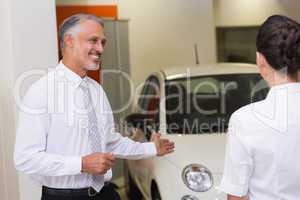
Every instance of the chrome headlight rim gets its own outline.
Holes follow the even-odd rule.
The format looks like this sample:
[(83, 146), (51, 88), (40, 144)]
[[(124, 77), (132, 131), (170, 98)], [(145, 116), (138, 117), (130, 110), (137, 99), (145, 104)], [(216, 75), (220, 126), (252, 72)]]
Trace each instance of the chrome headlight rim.
[[(195, 192), (205, 192), (209, 190), (213, 187), (214, 183), (214, 182), (212, 174), (208, 168), (201, 164), (195, 163), (191, 164), (190, 164), (185, 167), (182, 172), (182, 179), (185, 185), (191, 190)], [(195, 169), (199, 169), (196, 171), (205, 172), (209, 176), (211, 183), (211, 185), (207, 188), (202, 190), (198, 190), (192, 187), (191, 187), (186, 178), (186, 174), (189, 172), (193, 171), (194, 173)]]

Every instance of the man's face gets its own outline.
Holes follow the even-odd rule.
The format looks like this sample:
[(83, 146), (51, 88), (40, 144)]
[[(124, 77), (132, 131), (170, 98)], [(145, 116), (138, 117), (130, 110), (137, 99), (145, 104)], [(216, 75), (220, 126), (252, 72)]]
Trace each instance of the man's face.
[(91, 20), (85, 20), (78, 25), (79, 30), (73, 38), (72, 56), (77, 66), (86, 71), (89, 70), (95, 70), (99, 69), (100, 63), (100, 58), (103, 52), (106, 41), (103, 30), (102, 26), (96, 22)]

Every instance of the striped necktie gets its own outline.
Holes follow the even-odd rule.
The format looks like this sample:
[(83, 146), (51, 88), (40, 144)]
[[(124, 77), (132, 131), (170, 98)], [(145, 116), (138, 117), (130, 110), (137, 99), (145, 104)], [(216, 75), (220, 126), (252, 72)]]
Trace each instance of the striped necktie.
[[(93, 153), (100, 152), (102, 152), (101, 137), (99, 130), (96, 113), (92, 102), (90, 91), (89, 89), (87, 80), (82, 80), (82, 81), (79, 87), (82, 91), (83, 95), (83, 99), (84, 107), (87, 112), (88, 122), (88, 130), (89, 135), (88, 136), (91, 149)], [(99, 192), (103, 186), (104, 184), (104, 176), (102, 175), (90, 175), (89, 178), (90, 185), (97, 191)]]

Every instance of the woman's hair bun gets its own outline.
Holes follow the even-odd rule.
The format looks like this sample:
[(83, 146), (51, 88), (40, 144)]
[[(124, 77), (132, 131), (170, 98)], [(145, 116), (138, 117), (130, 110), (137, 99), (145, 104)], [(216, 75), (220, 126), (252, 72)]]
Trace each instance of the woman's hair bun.
[(300, 27), (299, 23), (285, 16), (279, 15), (273, 15), (266, 20), (262, 25), (259, 30), (256, 41), (257, 51), (263, 54), (268, 62), (274, 69), (279, 70), (287, 68), (288, 73), (295, 73), (300, 67)]

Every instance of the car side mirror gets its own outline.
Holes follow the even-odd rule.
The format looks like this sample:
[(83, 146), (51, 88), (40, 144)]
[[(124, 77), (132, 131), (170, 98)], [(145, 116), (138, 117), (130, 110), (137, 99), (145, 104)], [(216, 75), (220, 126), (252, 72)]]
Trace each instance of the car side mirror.
[(127, 124), (131, 125), (136, 128), (140, 128), (145, 126), (150, 123), (151, 119), (149, 119), (149, 116), (145, 114), (135, 113), (133, 114), (131, 114), (126, 117), (125, 120)]
[(125, 119), (127, 126), (140, 129), (141, 130), (142, 130), (145, 135), (145, 137), (148, 139), (146, 140), (150, 140), (152, 132), (154, 131), (154, 129), (152, 125), (154, 124), (154, 120), (153, 119), (148, 116), (150, 115), (138, 113), (136, 113), (128, 115)]

